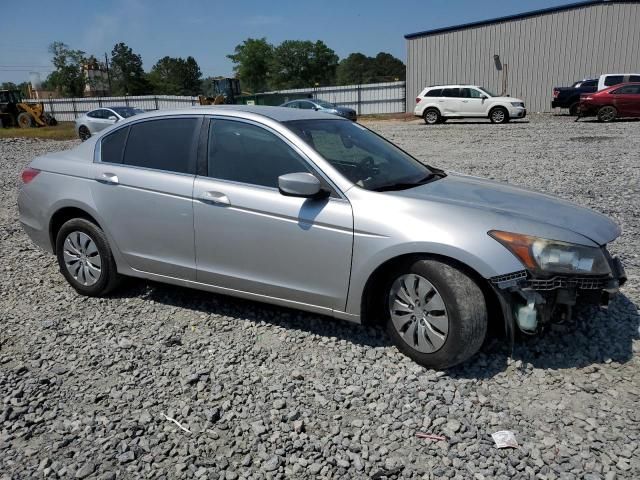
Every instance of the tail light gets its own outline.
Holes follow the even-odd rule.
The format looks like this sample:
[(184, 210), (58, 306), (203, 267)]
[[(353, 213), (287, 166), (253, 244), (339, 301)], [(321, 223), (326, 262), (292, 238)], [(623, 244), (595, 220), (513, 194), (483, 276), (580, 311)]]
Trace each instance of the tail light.
[(559, 90), (554, 88), (553, 91), (553, 98), (557, 98), (559, 95)]
[(40, 172), (40, 170), (28, 167), (22, 171), (21, 176), (21, 177), (23, 184), (27, 184), (31, 182)]
[(420, 97), (416, 97), (416, 105), (418, 102), (419, 104), (422, 99), (421, 97)]

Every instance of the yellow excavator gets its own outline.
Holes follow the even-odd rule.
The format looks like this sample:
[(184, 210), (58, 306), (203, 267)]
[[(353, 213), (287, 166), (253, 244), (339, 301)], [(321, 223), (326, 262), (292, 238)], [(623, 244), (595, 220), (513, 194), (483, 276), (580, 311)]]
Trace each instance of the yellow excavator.
[(13, 127), (17, 126), (22, 128), (52, 126), (58, 124), (53, 116), (44, 112), (44, 105), (42, 102), (36, 103), (27, 103), (23, 101), (22, 96), (19, 90), (0, 90), (0, 124), (5, 127)]
[(207, 96), (199, 95), (199, 101), (200, 105), (209, 105), (234, 104), (237, 96), (241, 95), (240, 84), (239, 80), (235, 78), (224, 78), (222, 77), (213, 79), (213, 85), (212, 83), (213, 91), (211, 96)]

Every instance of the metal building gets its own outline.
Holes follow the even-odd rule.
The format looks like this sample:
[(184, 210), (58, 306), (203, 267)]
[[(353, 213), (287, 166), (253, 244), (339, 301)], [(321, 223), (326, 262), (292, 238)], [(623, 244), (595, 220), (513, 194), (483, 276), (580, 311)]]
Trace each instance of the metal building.
[(607, 73), (640, 73), (640, 0), (592, 0), (505, 17), (406, 35), (407, 43), (407, 111), (413, 111), (416, 95), (427, 85), (465, 83), (481, 85), (499, 94), (504, 93), (524, 99), (530, 112), (551, 111), (552, 90), (554, 86), (568, 86), (581, 79)]

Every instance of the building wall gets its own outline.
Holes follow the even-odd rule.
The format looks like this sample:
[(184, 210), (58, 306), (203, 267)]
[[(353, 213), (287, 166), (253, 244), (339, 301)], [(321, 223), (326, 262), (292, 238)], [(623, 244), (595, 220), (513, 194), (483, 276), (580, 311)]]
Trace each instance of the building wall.
[[(615, 2), (588, 6), (521, 19), (407, 39), (407, 111), (413, 111), (416, 95), (426, 86), (436, 84), (467, 83), (480, 85), (501, 94), (504, 64), (508, 64), (508, 94), (524, 99), (530, 112), (551, 111), (552, 87), (567, 86), (580, 79), (607, 73), (640, 73), (640, 2), (626, 3)], [(499, 72), (493, 59), (495, 54), (500, 56), (503, 70)]]

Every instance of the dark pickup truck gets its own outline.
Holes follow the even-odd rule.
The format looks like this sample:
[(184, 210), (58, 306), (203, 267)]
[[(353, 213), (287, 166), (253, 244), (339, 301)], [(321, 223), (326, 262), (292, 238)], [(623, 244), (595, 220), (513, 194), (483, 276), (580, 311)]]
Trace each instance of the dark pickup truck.
[(598, 87), (598, 78), (593, 79), (586, 79), (576, 82), (571, 87), (555, 87), (553, 90), (553, 99), (551, 103), (552, 108), (568, 108), (570, 115), (577, 115), (580, 99), (580, 95), (584, 93), (592, 93), (597, 91)]

